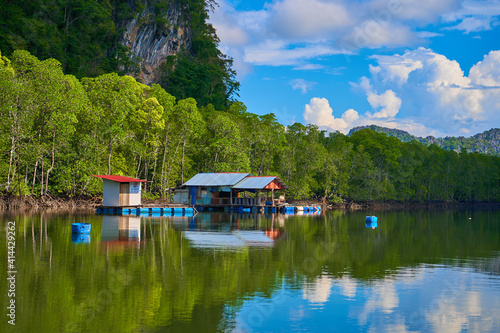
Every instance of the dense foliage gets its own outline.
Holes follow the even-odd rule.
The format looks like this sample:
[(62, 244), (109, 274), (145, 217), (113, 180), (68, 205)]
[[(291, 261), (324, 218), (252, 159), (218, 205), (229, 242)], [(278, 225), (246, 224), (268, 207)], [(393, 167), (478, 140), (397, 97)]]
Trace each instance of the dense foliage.
[(0, 191), (4, 194), (43, 196), (48, 195), (64, 195), (74, 197), (99, 193), (102, 188), (101, 181), (91, 176), (97, 174), (120, 174), (149, 180), (143, 193), (153, 196), (164, 196), (198, 172), (251, 172), (255, 175), (279, 175), (290, 187), (289, 198), (327, 197), (332, 200), (465, 201), (500, 201), (500, 158), (476, 153), (446, 151), (434, 145), (427, 147), (415, 141), (406, 143), (365, 128), (349, 136), (321, 131), (316, 126), (297, 123), (287, 127), (280, 125), (273, 114), (259, 116), (248, 112), (241, 102), (233, 102), (228, 109), (218, 110), (211, 104), (199, 108), (194, 98), (176, 99), (158, 85), (147, 86), (128, 76), (109, 74), (79, 80), (71, 75), (65, 75), (59, 62), (53, 59), (41, 61), (25, 51), (15, 51), (10, 58), (0, 57)]
[(26, 50), (41, 60), (52, 58), (57, 59), (62, 65), (64, 72), (75, 76), (80, 79), (84, 77), (94, 77), (111, 72), (135, 74), (139, 71), (139, 58), (131, 53), (121, 42), (124, 26), (130, 20), (137, 17), (148, 6), (154, 9), (154, 18), (140, 19), (138, 25), (156, 25), (159, 31), (172, 28), (179, 31), (179, 27), (171, 27), (168, 22), (169, 12), (179, 11), (183, 22), (187, 22), (188, 30), (184, 34), (190, 41), (190, 48), (169, 57), (162, 70), (161, 86), (178, 99), (194, 98), (199, 105), (212, 104), (219, 108), (227, 108), (233, 96), (239, 90), (239, 84), (235, 79), (235, 72), (231, 67), (233, 61), (218, 50), (219, 41), (214, 28), (207, 23), (209, 10), (216, 4), (211, 0), (137, 0), (128, 2), (103, 0), (91, 1), (87, 0), (33, 1), (22, 0), (13, 2), (0, 0), (0, 51), (9, 56), (16, 50)]
[(117, 19), (132, 16), (132, 8), (119, 2), (109, 1), (64, 0), (60, 1), (10, 1), (0, 0), (1, 11), (0, 16), (0, 48), (4, 54), (10, 54), (14, 51), (20, 49), (28, 50), (40, 59), (56, 58), (61, 62), (65, 71), (78, 77), (99, 75), (104, 73), (118, 70), (118, 66), (128, 61), (128, 57), (124, 50), (118, 47), (118, 41), (119, 29), (117, 25)]
[(225, 55), (218, 49), (219, 39), (213, 26), (207, 23), (208, 17), (208, 9), (214, 5), (212, 0), (208, 1), (208, 5), (203, 1), (184, 0), (186, 6), (183, 12), (186, 20), (192, 26), (192, 46), (190, 50), (179, 54), (170, 56), (162, 67), (162, 77), (160, 85), (179, 100), (189, 97), (195, 98), (198, 104), (204, 106), (210, 104), (221, 110), (227, 108), (232, 100), (232, 96), (236, 94), (239, 89), (239, 84), (236, 80), (236, 73), (232, 68), (233, 61)]

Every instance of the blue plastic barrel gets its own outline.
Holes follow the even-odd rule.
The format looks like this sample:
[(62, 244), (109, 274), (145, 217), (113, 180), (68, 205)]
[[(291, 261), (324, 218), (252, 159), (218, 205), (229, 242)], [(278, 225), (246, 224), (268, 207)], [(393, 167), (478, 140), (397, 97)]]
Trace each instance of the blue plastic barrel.
[(73, 223), (72, 226), (72, 233), (81, 234), (79, 233), (83, 234), (90, 233), (91, 229), (91, 224), (89, 223)]
[(376, 216), (366, 216), (366, 222), (374, 222), (376, 223), (378, 219)]

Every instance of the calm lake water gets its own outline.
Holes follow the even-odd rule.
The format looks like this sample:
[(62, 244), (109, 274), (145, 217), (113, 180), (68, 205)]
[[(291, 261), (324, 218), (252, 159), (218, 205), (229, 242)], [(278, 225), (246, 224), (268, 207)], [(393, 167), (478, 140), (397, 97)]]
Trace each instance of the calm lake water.
[[(59, 214), (37, 213), (0, 216), (2, 245), (6, 243), (7, 221), (16, 221), (16, 279), (15, 283), (16, 327), (8, 325), (7, 308), (11, 299), (6, 281), (0, 284), (2, 303), (2, 332), (348, 332), (498, 332), (500, 328), (500, 211), (451, 210), (450, 211), (350, 212), (331, 211), (323, 215), (298, 216), (214, 213), (201, 213), (194, 217), (136, 217), (87, 214)], [(74, 221), (92, 223), (90, 236), (72, 236), (71, 225)], [(0, 254), (2, 277), (7, 273), (7, 247), (3, 245)], [(365, 215), (378, 215), (377, 228), (366, 225)]]

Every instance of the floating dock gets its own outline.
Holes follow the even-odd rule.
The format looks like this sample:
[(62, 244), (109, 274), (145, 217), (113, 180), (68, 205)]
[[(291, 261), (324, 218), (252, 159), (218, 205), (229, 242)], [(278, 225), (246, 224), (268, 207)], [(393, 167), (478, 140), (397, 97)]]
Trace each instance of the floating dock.
[[(279, 206), (228, 206), (224, 207), (224, 211), (228, 212), (247, 213), (272, 213), (295, 214), (303, 215), (307, 214), (320, 213), (322, 209), (320, 206), (304, 206), (284, 205)], [(197, 211), (213, 211), (215, 207), (209, 206), (196, 206)]]
[(206, 205), (204, 206), (184, 207), (105, 207), (101, 206), (96, 209), (96, 214), (117, 215), (154, 216), (192, 216), (199, 212), (221, 210), (222, 208), (225, 212), (246, 213), (260, 213), (271, 214), (275, 213), (303, 215), (310, 214), (319, 214), (322, 210), (320, 206), (296, 206), (292, 205), (272, 206), (228, 206), (222, 207), (218, 206)]
[(193, 207), (134, 207), (130, 208), (126, 207), (100, 207), (96, 208), (96, 214), (113, 215), (124, 215), (147, 216), (192, 216), (196, 214), (197, 210)]

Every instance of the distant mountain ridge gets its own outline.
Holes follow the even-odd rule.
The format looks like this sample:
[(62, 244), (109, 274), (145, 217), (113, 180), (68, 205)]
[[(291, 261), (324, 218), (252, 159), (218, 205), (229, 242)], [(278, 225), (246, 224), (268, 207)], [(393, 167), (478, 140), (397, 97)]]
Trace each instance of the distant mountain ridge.
[(500, 156), (500, 128), (494, 128), (484, 132), (480, 133), (468, 138), (462, 137), (453, 137), (437, 138), (430, 136), (424, 138), (415, 136), (403, 130), (386, 128), (374, 125), (362, 126), (356, 127), (350, 130), (349, 135), (363, 129), (367, 128), (373, 131), (385, 134), (392, 137), (395, 137), (404, 142), (416, 140), (427, 146), (435, 144), (445, 150), (453, 150), (459, 152), (463, 147), (469, 152), (483, 153), (491, 155)]

